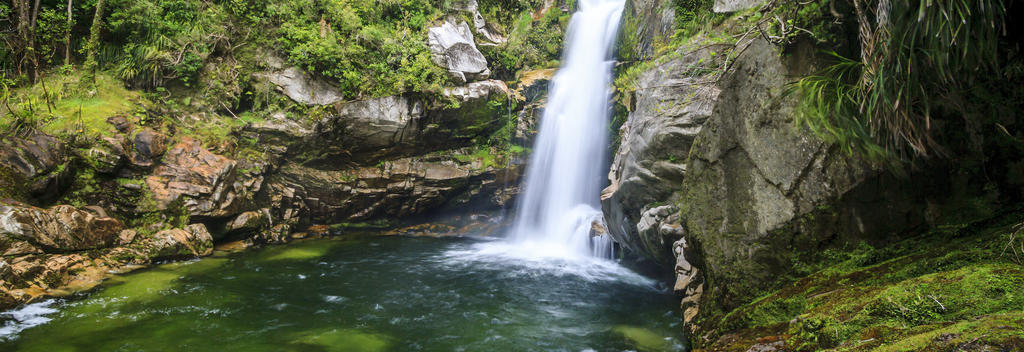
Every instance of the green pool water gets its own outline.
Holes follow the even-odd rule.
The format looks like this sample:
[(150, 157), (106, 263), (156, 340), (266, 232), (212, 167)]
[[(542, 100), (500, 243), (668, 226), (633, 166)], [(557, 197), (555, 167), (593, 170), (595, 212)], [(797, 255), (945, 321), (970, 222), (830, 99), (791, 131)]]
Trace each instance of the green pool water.
[(610, 262), (565, 260), (495, 255), (492, 242), (463, 238), (379, 237), (359, 240), (313, 240), (198, 260), (157, 266), (115, 278), (91, 293), (68, 299), (43, 302), (0, 314), (0, 351), (524, 351), (547, 350), (563, 351), (684, 350), (677, 301), (663, 283), (643, 277)]

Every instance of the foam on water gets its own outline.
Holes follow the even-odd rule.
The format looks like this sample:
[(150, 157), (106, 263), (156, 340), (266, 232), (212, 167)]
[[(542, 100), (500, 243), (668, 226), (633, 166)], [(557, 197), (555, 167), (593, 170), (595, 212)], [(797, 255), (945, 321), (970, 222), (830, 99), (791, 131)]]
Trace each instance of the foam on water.
[(454, 246), (435, 258), (442, 264), (454, 268), (496, 270), (510, 278), (525, 277), (532, 277), (540, 275), (561, 276), (575, 276), (591, 282), (614, 281), (659, 290), (656, 281), (636, 273), (610, 260), (583, 255), (565, 256), (562, 248), (550, 246), (548, 242), (512, 242), (500, 240), (492, 240), (473, 244), (468, 246), (462, 245)]
[(0, 322), (3, 322), (3, 326), (0, 326), (0, 340), (6, 340), (16, 337), (18, 333), (26, 329), (43, 324), (52, 320), (46, 316), (58, 312), (58, 310), (50, 307), (55, 303), (54, 299), (26, 305), (20, 309), (3, 312), (0, 312)]

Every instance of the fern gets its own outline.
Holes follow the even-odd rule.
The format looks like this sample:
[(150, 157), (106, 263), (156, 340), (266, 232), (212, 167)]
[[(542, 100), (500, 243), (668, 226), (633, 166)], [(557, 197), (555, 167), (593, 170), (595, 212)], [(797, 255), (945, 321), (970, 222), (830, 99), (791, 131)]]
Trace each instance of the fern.
[[(834, 141), (850, 154), (858, 154), (874, 162), (907, 161), (919, 157), (950, 156), (949, 146), (938, 137), (935, 120), (940, 119), (953, 123), (952, 117), (960, 116), (968, 134), (977, 134), (989, 111), (988, 102), (997, 101), (1002, 93), (988, 87), (990, 82), (1000, 80), (1001, 64), (998, 59), (1007, 10), (1001, 0), (919, 0), (915, 1), (857, 0), (865, 8), (874, 9), (874, 16), (868, 16), (866, 10), (860, 11), (861, 61), (830, 53), (837, 62), (818, 73), (795, 82), (790, 88), (802, 95), (802, 112), (798, 119), (827, 140)], [(981, 146), (968, 146), (977, 150)]]

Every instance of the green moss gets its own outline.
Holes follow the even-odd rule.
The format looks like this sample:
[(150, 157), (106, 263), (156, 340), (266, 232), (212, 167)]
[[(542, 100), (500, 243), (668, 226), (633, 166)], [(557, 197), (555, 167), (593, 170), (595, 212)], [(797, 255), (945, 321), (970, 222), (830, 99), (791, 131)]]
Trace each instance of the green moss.
[[(830, 349), (843, 350), (918, 350), (929, 343), (950, 346), (984, 336), (980, 341), (998, 346), (1020, 346), (1024, 340), (1011, 326), (1019, 326), (1024, 312), (1024, 267), (1004, 251), (1024, 217), (1024, 213), (1017, 212), (968, 225), (952, 225), (939, 227), (924, 235), (883, 248), (863, 244), (842, 250), (828, 250), (821, 256), (829, 258), (823, 268), (730, 312), (712, 325), (733, 336), (747, 336), (751, 341), (766, 334), (776, 335), (781, 326), (787, 337), (787, 345), (799, 351)], [(940, 344), (935, 340), (944, 335)]]

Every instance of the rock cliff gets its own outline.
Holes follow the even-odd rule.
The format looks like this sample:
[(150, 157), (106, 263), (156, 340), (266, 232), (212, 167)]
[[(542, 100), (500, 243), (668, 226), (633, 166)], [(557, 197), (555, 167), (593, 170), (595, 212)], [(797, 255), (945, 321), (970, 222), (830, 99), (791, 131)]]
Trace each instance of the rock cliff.
[(941, 161), (919, 164), (909, 174), (870, 164), (825, 141), (796, 121), (800, 96), (789, 89), (789, 84), (822, 68), (828, 61), (820, 54), (823, 43), (803, 36), (777, 37), (765, 33), (759, 18), (770, 18), (780, 5), (755, 1), (714, 1), (717, 25), (682, 40), (669, 37), (675, 9), (670, 2), (637, 0), (628, 4), (626, 22), (622, 51), (638, 60), (620, 72), (618, 102), (625, 114), (602, 203), (610, 234), (633, 252), (673, 268), (685, 324), (697, 346), (724, 347), (714, 341), (730, 329), (720, 319), (752, 300), (821, 267), (824, 252), (866, 243), (879, 248), (962, 215), (964, 198), (978, 199), (981, 208), (999, 207), (989, 191), (968, 176), (950, 176), (947, 170), (956, 167)]

